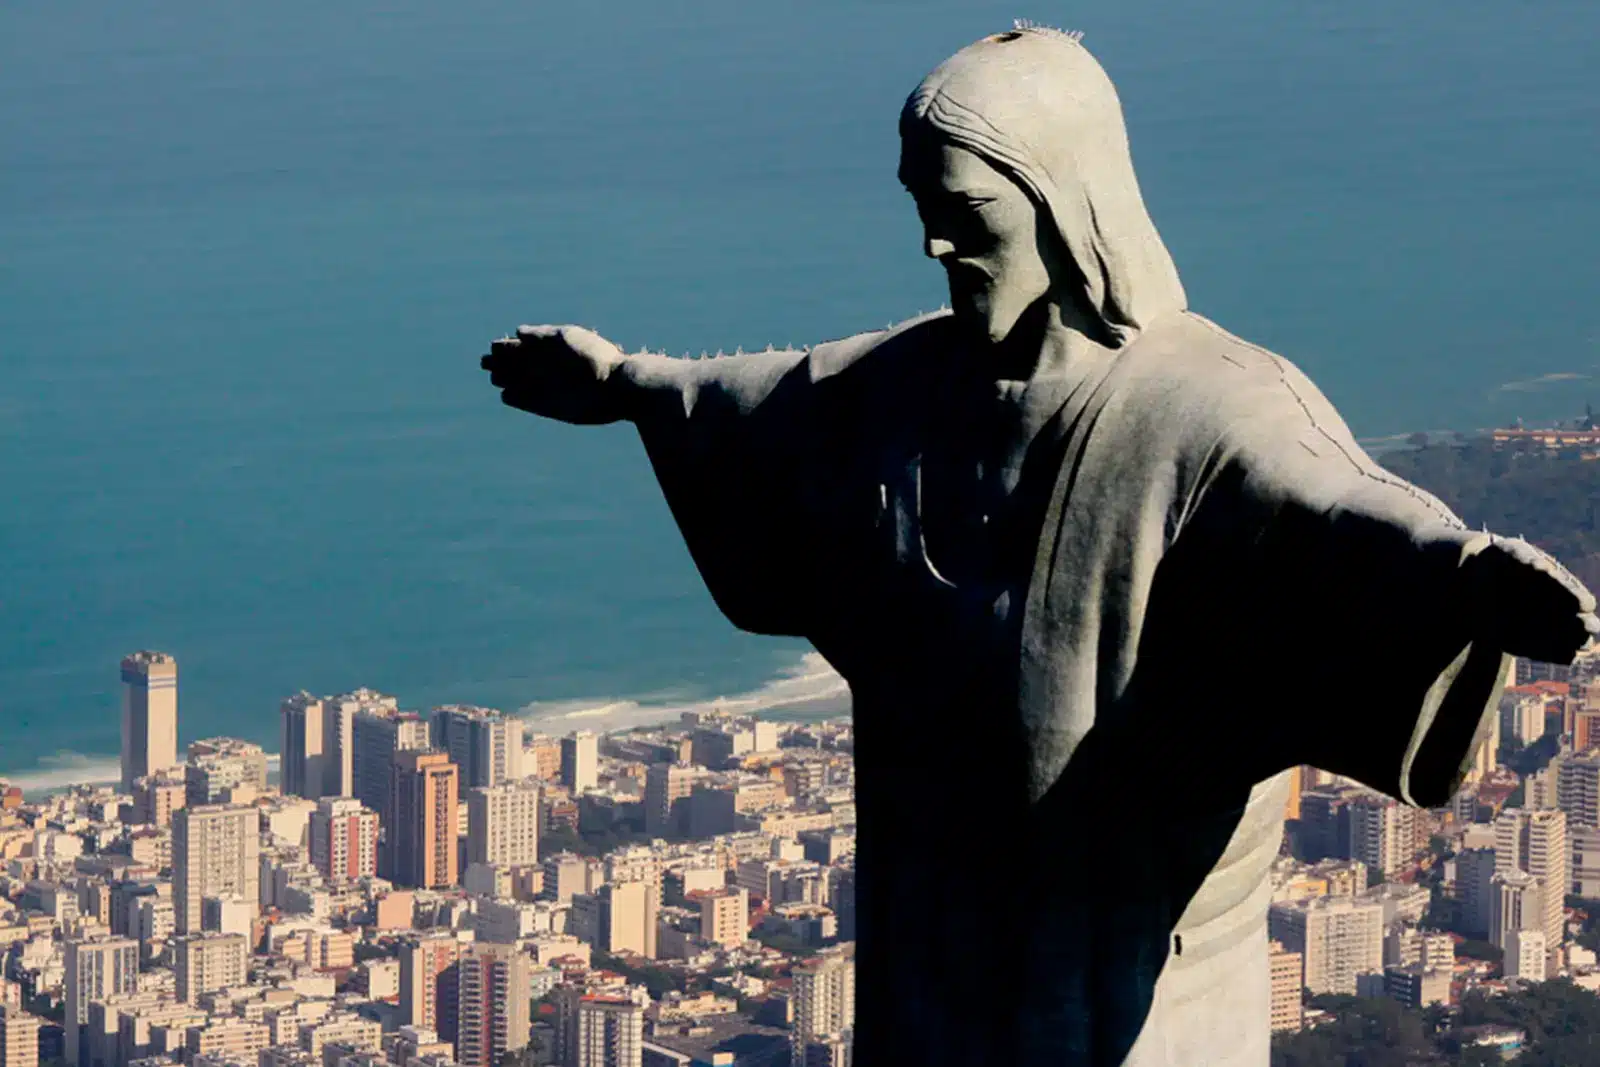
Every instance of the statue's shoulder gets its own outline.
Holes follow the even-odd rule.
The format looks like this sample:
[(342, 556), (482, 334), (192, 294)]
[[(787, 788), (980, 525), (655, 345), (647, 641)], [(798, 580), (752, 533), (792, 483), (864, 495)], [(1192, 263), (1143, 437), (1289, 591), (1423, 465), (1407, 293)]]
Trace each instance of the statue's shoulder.
[(1177, 407), (1208, 432), (1220, 433), (1249, 423), (1313, 423), (1344, 432), (1343, 422), (1324, 395), (1297, 366), (1279, 354), (1242, 339), (1200, 315), (1186, 311), (1166, 317), (1133, 344), (1128, 381), (1160, 398), (1164, 406)]
[(892, 377), (901, 371), (903, 361), (911, 360), (933, 349), (943, 349), (951, 324), (951, 311), (946, 309), (921, 315), (892, 326), (818, 344), (809, 350), (806, 356), (813, 382), (883, 376)]

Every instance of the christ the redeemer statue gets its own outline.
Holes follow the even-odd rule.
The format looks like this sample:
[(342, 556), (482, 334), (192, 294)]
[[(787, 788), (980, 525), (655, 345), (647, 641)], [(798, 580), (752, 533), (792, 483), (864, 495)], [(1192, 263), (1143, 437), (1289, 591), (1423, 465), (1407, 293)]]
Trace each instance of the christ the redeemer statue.
[(1026, 26), (977, 41), (934, 70), (904, 104), (900, 176), (925, 225), (925, 252), (947, 270), (951, 310), (807, 349), (692, 360), (623, 352), (583, 327), (523, 327), (482, 360), (508, 405), (572, 423), (634, 422), (695, 562), (723, 613), (745, 631), (807, 638), (850, 683), (859, 774), (856, 1063), (868, 1066), (1266, 1065), (1268, 1061), (1267, 874), (1280, 842), (1289, 768), (1309, 763), (1416, 805), (1446, 804), (1505, 684), (1510, 655), (1568, 663), (1598, 629), (1594, 597), (1547, 556), (1522, 541), (1470, 530), (1433, 496), (1385, 472), (1360, 448), (1332, 406), (1295, 366), (1188, 310), (1177, 272), (1141, 201), (1114, 88), (1074, 35)]

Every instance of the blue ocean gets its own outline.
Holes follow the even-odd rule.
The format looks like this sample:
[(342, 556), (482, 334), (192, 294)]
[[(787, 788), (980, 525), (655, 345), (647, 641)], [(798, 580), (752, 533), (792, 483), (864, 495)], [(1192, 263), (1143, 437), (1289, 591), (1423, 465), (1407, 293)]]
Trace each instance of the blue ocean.
[(1591, 0), (1342, 2), (1100, 0), (1022, 6), (975, 0), (643, 3), (344, 2), (211, 5), (63, 0), (0, 7), (0, 774), (31, 787), (103, 775), (119, 748), (117, 659), (140, 647), (170, 651), (180, 662), (180, 738), (235, 734), (276, 747), (278, 701), (292, 692), (376, 687), (419, 709), (456, 700), (527, 711), (547, 729), (639, 721), (720, 697), (778, 712), (840, 704), (839, 683), (804, 645), (735, 633), (704, 593), (631, 429), (551, 426), (502, 407), (476, 365), (489, 340), (525, 322), (584, 322), (625, 345), (679, 353), (812, 342), (881, 326), (942, 302), (942, 276), (921, 254), (915, 213), (895, 181), (897, 109), (922, 74), (961, 45), (1023, 17), (1080, 30), (1120, 86), (1143, 190), (1198, 310), (1307, 368), (1365, 438), (1571, 417), (1596, 398), (1600, 116), (1593, 51), (1600, 10)]

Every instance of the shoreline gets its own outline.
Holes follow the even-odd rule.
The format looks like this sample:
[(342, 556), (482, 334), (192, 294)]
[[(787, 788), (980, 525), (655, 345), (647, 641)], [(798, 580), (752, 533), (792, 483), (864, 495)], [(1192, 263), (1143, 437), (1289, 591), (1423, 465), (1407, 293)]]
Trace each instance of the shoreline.
[[(529, 734), (545, 733), (561, 736), (580, 729), (609, 734), (676, 723), (687, 712), (720, 709), (739, 715), (751, 715), (777, 722), (819, 722), (850, 715), (849, 694), (844, 682), (816, 652), (807, 652), (764, 684), (746, 692), (697, 700), (669, 701), (612, 697), (527, 703), (512, 713), (527, 724)], [(21, 788), (25, 797), (52, 795), (80, 785), (115, 785), (120, 779), (119, 755), (93, 754), (63, 750), (40, 760), (32, 768), (0, 770), (0, 782)], [(269, 776), (276, 773), (278, 754), (268, 752)], [(217, 736), (213, 731), (203, 731), (195, 736)]]

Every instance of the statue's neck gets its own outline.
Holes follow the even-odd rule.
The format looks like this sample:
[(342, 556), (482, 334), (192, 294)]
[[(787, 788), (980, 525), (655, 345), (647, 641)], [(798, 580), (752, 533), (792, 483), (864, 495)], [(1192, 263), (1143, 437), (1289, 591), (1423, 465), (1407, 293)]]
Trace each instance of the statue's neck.
[(1070, 303), (1064, 304), (1047, 295), (1030, 307), (1001, 342), (981, 342), (974, 369), (981, 365), (983, 376), (997, 381), (1028, 382), (1040, 377), (1069, 376), (1089, 363), (1101, 361), (1112, 349), (1100, 340), (1097, 323)]

